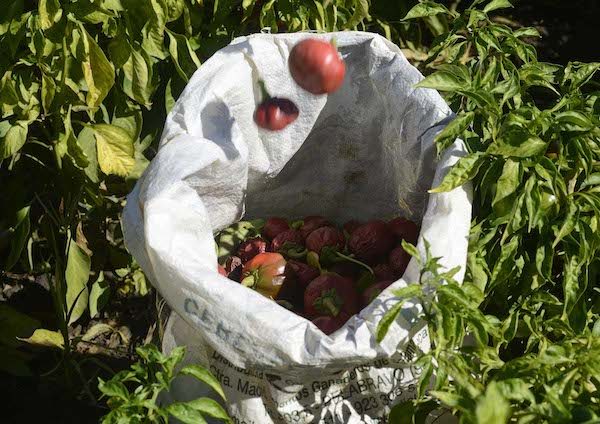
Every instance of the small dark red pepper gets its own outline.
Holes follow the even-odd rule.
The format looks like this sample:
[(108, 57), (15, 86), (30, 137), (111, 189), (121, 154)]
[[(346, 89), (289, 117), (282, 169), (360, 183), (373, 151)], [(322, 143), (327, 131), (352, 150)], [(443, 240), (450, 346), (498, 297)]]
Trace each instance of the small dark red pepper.
[(350, 236), (353, 232), (355, 230), (362, 225), (359, 221), (355, 220), (351, 220), (344, 223), (343, 228), (346, 233)]
[(271, 247), (271, 251), (277, 252), (283, 247), (285, 243), (292, 243), (298, 246), (304, 246), (304, 239), (299, 231), (293, 229), (289, 229), (280, 233), (272, 240)]
[(320, 254), (323, 247), (328, 246), (342, 250), (345, 243), (345, 239), (342, 233), (337, 229), (333, 227), (321, 227), (311, 232), (306, 239), (306, 246), (308, 250)]
[(305, 239), (315, 230), (319, 228), (331, 225), (329, 221), (325, 218), (321, 216), (308, 216), (304, 218), (302, 227), (300, 229), (302, 235)]
[(257, 107), (254, 114), (254, 122), (260, 127), (272, 131), (278, 131), (283, 129), (296, 120), (299, 115), (299, 108), (289, 99), (273, 97), (269, 96), (262, 81), (259, 82), (263, 93), (263, 100)]
[(374, 220), (362, 225), (353, 231), (348, 243), (350, 251), (354, 253), (358, 259), (362, 260), (368, 263), (372, 263), (378, 259), (387, 256), (393, 247), (394, 243), (394, 237), (385, 222), (378, 220)]
[(242, 262), (240, 258), (236, 256), (230, 256), (226, 261), (225, 266), (225, 270), (227, 273), (227, 277), (232, 280), (239, 282), (241, 278), (243, 266)]
[(404, 240), (414, 245), (417, 243), (419, 233), (419, 229), (416, 223), (401, 217), (399, 217), (392, 220), (388, 223), (388, 226), (397, 239), (397, 244)]
[(247, 262), (253, 258), (258, 254), (266, 252), (267, 248), (267, 242), (261, 238), (257, 237), (243, 242), (240, 246), (238, 250), (238, 255), (243, 263)]
[(398, 246), (391, 251), (389, 255), (389, 264), (396, 274), (402, 276), (404, 272), (410, 261), (411, 257), (404, 249), (402, 246)]
[(373, 267), (375, 281), (396, 280), (396, 274), (393, 270), (390, 265), (386, 264), (379, 264)]
[(272, 240), (279, 234), (289, 229), (290, 228), (288, 223), (285, 219), (277, 217), (271, 217), (266, 220), (265, 224), (262, 229), (262, 235), (268, 239)]
[(385, 281), (381, 281), (371, 286), (361, 294), (361, 303), (362, 307), (366, 307), (368, 305), (384, 290), (391, 285), (395, 281), (389, 280)]
[(309, 283), (320, 275), (320, 271), (318, 269), (311, 266), (306, 263), (291, 259), (287, 261), (286, 275), (287, 275), (291, 278), (295, 278), (302, 289), (303, 293)]
[(351, 316), (343, 312), (334, 317), (332, 316), (324, 316), (318, 317), (312, 320), (312, 321), (321, 331), (327, 335), (329, 335), (336, 331), (340, 328), (347, 322), (350, 317)]
[(335, 274), (324, 274), (313, 280), (308, 286), (304, 294), (304, 310), (307, 315), (312, 317), (325, 316), (336, 316), (341, 313), (345, 313), (352, 315), (356, 313), (358, 309), (358, 296), (353, 286), (352, 281)]

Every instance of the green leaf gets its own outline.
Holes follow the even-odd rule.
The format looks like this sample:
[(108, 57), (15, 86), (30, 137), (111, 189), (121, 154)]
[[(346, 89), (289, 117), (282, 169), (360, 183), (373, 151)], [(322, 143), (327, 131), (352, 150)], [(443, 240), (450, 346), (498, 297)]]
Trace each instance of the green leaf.
[(420, 254), (416, 247), (410, 243), (402, 239), (401, 244), (402, 248), (413, 257), (420, 263), (421, 263), (421, 259)]
[(561, 240), (572, 232), (576, 224), (578, 219), (579, 209), (577, 204), (572, 200), (569, 204), (567, 214), (564, 219), (562, 225), (560, 229), (556, 235), (552, 245), (553, 248), (555, 248)]
[(501, 254), (493, 269), (490, 286), (488, 290), (490, 291), (502, 282), (506, 280), (514, 269), (515, 263), (514, 259), (519, 245), (519, 237), (514, 237), (502, 247)]
[(443, 91), (456, 91), (464, 89), (468, 87), (468, 82), (453, 73), (446, 71), (437, 71), (426, 77), (414, 86), (417, 88), (428, 88)]
[(579, 112), (575, 111), (566, 111), (556, 115), (555, 119), (562, 128), (567, 131), (582, 132), (586, 132), (591, 130), (594, 126), (593, 122), (587, 117), (583, 114)]
[(506, 399), (517, 401), (528, 401), (533, 405), (536, 401), (534, 396), (530, 389), (531, 385), (525, 381), (521, 379), (517, 378), (513, 378), (505, 380), (495, 382), (496, 388), (502, 395)]
[(166, 408), (167, 412), (175, 418), (183, 423), (188, 424), (205, 424), (206, 422), (201, 413), (193, 408), (187, 403), (173, 403)]
[(498, 180), (494, 198), (491, 205), (498, 216), (502, 216), (509, 212), (512, 208), (512, 204), (514, 200), (514, 195), (520, 185), (521, 173), (521, 168), (520, 163), (511, 159), (507, 159), (504, 165), (502, 174)]
[(101, 271), (96, 281), (92, 285), (89, 297), (89, 307), (91, 319), (92, 318), (96, 317), (100, 310), (102, 310), (108, 302), (110, 294), (110, 283), (104, 280), (104, 275), (102, 271)]
[(442, 14), (452, 15), (452, 13), (444, 6), (433, 1), (423, 1), (423, 2), (416, 4), (407, 14), (402, 20), (406, 20), (420, 18)]
[(39, 0), (38, 7), (38, 11), (39, 15), (40, 25), (43, 30), (46, 30), (50, 28), (61, 19), (62, 15), (62, 10), (60, 4), (58, 0)]
[(379, 344), (385, 337), (391, 325), (396, 319), (400, 313), (404, 302), (399, 300), (389, 311), (387, 311), (379, 323), (377, 327), (376, 334), (376, 339)]
[(27, 338), (23, 338), (17, 337), (17, 339), (34, 345), (56, 348), (63, 349), (64, 347), (64, 338), (60, 332), (43, 329), (36, 329), (31, 336)]
[(17, 347), (20, 343), (18, 340), (19, 337), (24, 338), (31, 336), (36, 329), (40, 326), (40, 322), (35, 319), (12, 308), (3, 301), (0, 305), (0, 345), (11, 347)]
[(201, 398), (185, 403), (197, 411), (210, 416), (217, 419), (226, 421), (230, 421), (228, 414), (220, 404), (214, 400), (209, 398)]
[(16, 221), (13, 227), (14, 231), (11, 238), (10, 251), (5, 263), (5, 270), (8, 271), (17, 263), (26, 244), (30, 231), (30, 207), (28, 206), (19, 210), (16, 214)]
[(48, 114), (49, 112), (56, 93), (56, 85), (55, 80), (44, 73), (42, 75), (42, 88), (41, 95), (42, 105), (44, 113)]
[(114, 84), (115, 80), (114, 68), (96, 42), (89, 34), (82, 23), (78, 23), (81, 33), (80, 43), (82, 43), (85, 54), (85, 59), (81, 64), (82, 70), (88, 89), (86, 100), (87, 105), (91, 108), (97, 108), (103, 101)]
[(487, 158), (486, 154), (482, 152), (478, 152), (459, 159), (459, 160), (446, 175), (441, 183), (438, 187), (429, 190), (430, 193), (437, 193), (450, 191), (457, 187), (461, 186), (474, 177)]
[(79, 245), (74, 240), (69, 240), (68, 247), (67, 265), (65, 275), (67, 286), (66, 299), (66, 306), (68, 315), (68, 323), (70, 324), (76, 321), (80, 318), (87, 308), (88, 302), (88, 291), (87, 284), (89, 277), (91, 266), (91, 259)]
[(28, 132), (28, 127), (26, 123), (22, 121), (19, 121), (12, 126), (8, 121), (2, 121), (0, 124), (0, 160), (8, 158), (17, 153), (24, 145), (26, 141)]
[(219, 394), (222, 399), (225, 399), (225, 395), (218, 381), (208, 370), (201, 366), (197, 365), (189, 365), (184, 367), (180, 370), (180, 374), (185, 375), (190, 375), (203, 382), (213, 389), (217, 393)]
[(64, 123), (65, 130), (65, 134), (61, 135), (62, 142), (66, 144), (68, 152), (70, 156), (78, 166), (82, 168), (86, 168), (89, 164), (88, 158), (78, 142), (78, 139), (74, 135), (71, 122), (71, 107), (69, 107)]
[(106, 382), (99, 378), (99, 383), (98, 387), (101, 392), (106, 396), (119, 399), (126, 401), (129, 399), (129, 393), (125, 385), (121, 382), (114, 379)]
[(81, 148), (88, 161), (88, 166), (84, 170), (85, 174), (92, 182), (96, 183), (99, 181), (98, 170), (98, 162), (96, 141), (93, 129), (89, 127), (84, 127), (77, 137), (78, 144)]
[(355, 0), (355, 7), (354, 12), (344, 27), (349, 29), (356, 28), (362, 21), (366, 19), (370, 19), (369, 10), (369, 0)]
[(477, 422), (481, 423), (498, 424), (503, 424), (507, 423), (510, 416), (510, 404), (504, 397), (498, 388), (496, 382), (492, 382), (488, 386), (485, 393), (477, 402), (476, 412)]
[(499, 155), (507, 157), (529, 157), (541, 154), (546, 151), (548, 143), (536, 136), (531, 134), (524, 128), (514, 128), (501, 134), (500, 138), (490, 145), (487, 150), (487, 153), (495, 155)]
[(541, 37), (541, 35), (537, 29), (532, 27), (526, 27), (517, 29), (513, 32), (513, 36), (516, 37)]
[(503, 8), (512, 8), (513, 6), (509, 0), (492, 0), (491, 2), (486, 5), (483, 10), (485, 14), (495, 10)]
[(200, 66), (200, 61), (190, 45), (188, 40), (185, 36), (171, 32), (167, 28), (167, 33), (169, 37), (169, 51), (173, 62), (179, 75), (187, 82), (192, 75)]
[(452, 144), (455, 140), (461, 136), (464, 132), (472, 123), (475, 115), (474, 112), (463, 112), (458, 115), (437, 135), (435, 140), (438, 145), (438, 151), (440, 151)]
[(412, 284), (393, 291), (392, 293), (400, 299), (389, 309), (382, 318), (379, 323), (376, 330), (376, 338), (378, 342), (381, 342), (388, 332), (391, 325), (397, 318), (400, 313), (405, 302), (406, 301), (422, 293), (422, 287), (418, 284)]
[(97, 124), (92, 126), (96, 140), (98, 160), (101, 171), (108, 175), (112, 174), (125, 177), (132, 171), (135, 165), (133, 141), (127, 131), (117, 126), (105, 124)]
[(152, 66), (150, 57), (146, 54), (144, 50), (137, 50), (133, 49), (129, 58), (123, 66), (123, 91), (132, 99), (149, 108), (152, 104), (151, 97), (154, 90), (152, 79)]

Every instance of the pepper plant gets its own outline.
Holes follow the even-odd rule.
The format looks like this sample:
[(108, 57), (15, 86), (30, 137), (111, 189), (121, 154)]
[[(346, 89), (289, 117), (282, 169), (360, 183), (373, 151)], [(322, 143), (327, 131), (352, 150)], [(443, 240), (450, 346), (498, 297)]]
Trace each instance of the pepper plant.
[[(430, 0), (420, 3), (407, 14), (406, 20), (441, 14), (448, 18), (449, 30), (436, 39), (422, 68), (428, 75), (417, 86), (441, 90), (457, 116), (436, 138), (440, 152), (458, 137), (464, 141), (468, 154), (458, 161), (434, 192), (448, 191), (471, 180), (473, 185), (473, 216), (465, 281), (461, 287), (448, 276), (437, 276), (448, 284), (433, 289), (433, 304), (424, 318), (428, 321), (432, 339), (432, 352), (420, 359), (424, 369), (417, 401), (403, 404), (393, 412), (394, 422), (421, 422), (431, 409), (440, 405), (452, 410), (465, 423), (534, 422), (538, 423), (597, 422), (600, 405), (600, 361), (600, 332), (598, 283), (600, 236), (597, 229), (600, 217), (600, 100), (594, 75), (600, 67), (599, 63), (570, 63), (563, 67), (538, 61), (536, 50), (527, 40), (540, 35), (533, 27), (514, 30), (490, 18), (494, 11), (512, 6), (508, 0), (474, 1), (460, 13)], [(427, 276), (441, 274), (428, 258), (424, 263)], [(429, 376), (435, 375), (433, 391), (426, 390)], [(473, 336), (473, 344), (463, 344), (466, 333)], [(413, 293), (398, 292), (402, 297)]]

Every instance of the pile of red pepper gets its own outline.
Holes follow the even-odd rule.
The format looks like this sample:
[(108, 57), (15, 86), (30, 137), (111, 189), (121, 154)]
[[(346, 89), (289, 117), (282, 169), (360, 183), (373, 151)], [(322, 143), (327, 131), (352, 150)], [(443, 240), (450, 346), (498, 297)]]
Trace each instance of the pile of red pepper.
[(402, 276), (409, 261), (410, 257), (401, 246), (401, 240), (415, 244), (420, 230), (414, 222), (399, 217), (388, 222), (375, 220), (364, 223), (349, 221), (339, 228), (326, 218), (319, 216), (308, 216), (301, 220), (290, 221), (277, 217), (254, 221), (241, 221), (221, 231), (216, 238), (219, 260), (219, 272), (230, 279), (258, 292), (312, 322), (326, 334), (330, 334), (340, 328), (349, 318), (371, 302), (383, 290)]

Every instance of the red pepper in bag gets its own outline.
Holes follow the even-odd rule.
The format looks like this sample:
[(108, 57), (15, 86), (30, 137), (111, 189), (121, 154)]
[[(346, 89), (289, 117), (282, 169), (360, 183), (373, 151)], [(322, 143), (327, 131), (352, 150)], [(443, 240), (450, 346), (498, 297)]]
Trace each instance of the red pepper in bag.
[(390, 266), (397, 274), (401, 276), (404, 272), (410, 261), (411, 257), (404, 249), (403, 247), (399, 246), (392, 250), (389, 256), (389, 262)]
[(285, 274), (286, 262), (283, 256), (278, 253), (261, 253), (249, 261), (244, 265), (241, 283), (245, 286), (255, 290), (267, 297), (276, 299), (285, 281)]
[(385, 222), (379, 220), (375, 220), (362, 225), (353, 231), (348, 243), (349, 249), (355, 254), (357, 258), (362, 260), (368, 263), (372, 263), (379, 258), (387, 256), (393, 247), (394, 243), (394, 237)]
[(415, 222), (399, 217), (392, 220), (388, 224), (388, 226), (392, 232), (397, 238), (397, 242), (399, 243), (404, 240), (414, 245), (417, 241), (419, 233), (419, 228)]
[(391, 285), (394, 281), (389, 280), (387, 281), (381, 281), (371, 286), (366, 290), (365, 290), (361, 296), (361, 303), (362, 307), (369, 305), (381, 292)]
[(301, 233), (297, 230), (289, 229), (280, 233), (272, 240), (271, 247), (271, 251), (278, 252), (282, 248), (285, 243), (292, 243), (298, 246), (304, 246), (304, 239)]
[(262, 239), (257, 237), (246, 241), (241, 244), (238, 250), (238, 255), (242, 262), (245, 263), (253, 258), (258, 254), (266, 252), (267, 248), (267, 242)]
[(373, 268), (375, 279), (375, 281), (396, 280), (396, 274), (393, 270), (390, 265), (386, 264), (379, 264)]
[(335, 274), (324, 274), (313, 280), (308, 286), (304, 294), (304, 310), (307, 315), (311, 317), (326, 316), (336, 316), (341, 313), (345, 313), (352, 315), (356, 313), (358, 309), (358, 296), (353, 286), (352, 281)]
[(277, 217), (271, 217), (266, 220), (265, 224), (262, 229), (262, 235), (268, 239), (272, 240), (279, 234), (287, 230), (290, 228), (288, 223), (285, 219)]
[(323, 247), (327, 246), (334, 247), (338, 249), (343, 249), (345, 243), (345, 239), (342, 233), (334, 227), (321, 227), (311, 232), (306, 239), (306, 246), (308, 250), (320, 254)]
[(325, 218), (320, 216), (309, 216), (304, 218), (302, 227), (300, 229), (302, 235), (305, 239), (315, 230), (319, 228), (331, 225), (329, 221)]
[(286, 274), (293, 278), (295, 278), (303, 291), (309, 284), (309, 283), (320, 275), (320, 271), (318, 269), (311, 266), (305, 263), (292, 259), (287, 261)]
[(325, 316), (317, 317), (311, 321), (324, 333), (328, 335), (336, 331), (340, 328), (347, 322), (350, 317), (351, 316), (343, 312), (334, 317), (330, 316)]

